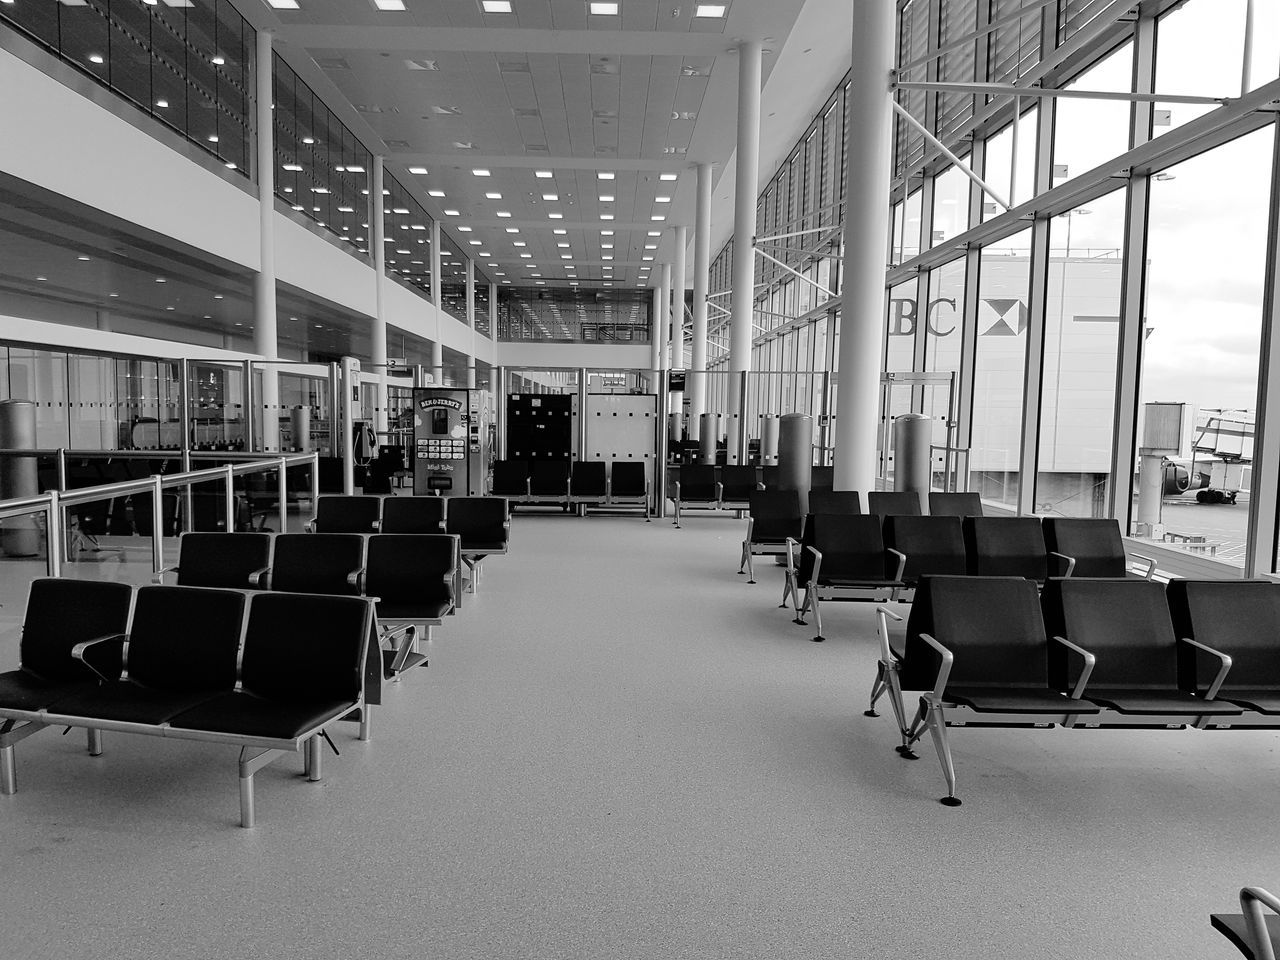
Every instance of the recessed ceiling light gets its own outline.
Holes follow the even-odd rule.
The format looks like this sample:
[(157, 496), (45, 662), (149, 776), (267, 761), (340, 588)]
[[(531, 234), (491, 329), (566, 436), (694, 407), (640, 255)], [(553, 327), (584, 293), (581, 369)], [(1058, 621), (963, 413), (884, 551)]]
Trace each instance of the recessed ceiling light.
[(601, 194), (599, 198), (600, 202), (612, 202), (615, 200), (615, 196), (611, 194)]
[(600, 232), (602, 236), (614, 236), (614, 231), (611, 229), (602, 229)]
[(267, 0), (269, 6), (275, 9), (299, 9), (299, 5), (298, 0)]
[(459, 211), (455, 210), (445, 210), (444, 213), (448, 216), (460, 216)]
[(155, 103), (156, 108), (168, 108), (169, 104), (166, 99), (158, 99)]
[(381, 11), (405, 11), (405, 6), (404, 0), (373, 0), (374, 6)]
[(522, 253), (520, 254), (521, 258), (530, 259), (532, 258), (532, 254), (528, 253)]
[(614, 249), (614, 245), (611, 243), (601, 243), (602, 249), (606, 249), (610, 250)]
[(558, 194), (552, 193), (544, 193), (541, 198), (545, 201), (558, 201), (559, 197)]
[(614, 214), (601, 214), (600, 219), (603, 221), (610, 221), (614, 220)]
[(552, 230), (554, 235), (562, 236), (567, 235), (567, 230), (561, 228), (557, 228)]
[(660, 176), (660, 180), (665, 181), (674, 181), (678, 180), (679, 174), (673, 173), (661, 173)]
[(661, 231), (656, 231), (652, 230), (647, 232), (647, 236), (652, 237), (661, 237)]
[(477, 177), (491, 177), (491, 171), (483, 168), (472, 169), (473, 175)]
[(392, 209), (392, 213), (399, 215), (407, 215), (409, 212), (408, 208), (401, 207), (397, 207)]
[(421, 166), (412, 166), (408, 168), (410, 174), (419, 175), (428, 175), (428, 168)]
[(107, 295), (111, 298), (119, 298), (120, 294), (114, 292)]
[(211, 58), (211, 63), (216, 66), (220, 66), (225, 64), (225, 60), (221, 55)]
[(100, 65), (104, 63), (104, 58), (101, 54), (93, 53), (88, 56), (88, 60), (92, 63)]
[(563, 214), (556, 212), (552, 212), (548, 214), (548, 219), (559, 220), (563, 219)]
[(566, 249), (570, 247), (570, 244), (567, 242), (561, 242), (556, 244), (558, 248)]
[(441, 198), (445, 197), (445, 193), (441, 190), (436, 189), (434, 190), (428, 190), (428, 195), (432, 197)]
[(727, 4), (702, 4), (700, 3), (695, 5), (695, 11), (694, 16), (700, 18), (704, 17), (709, 18), (721, 18), (725, 16)]
[(594, 15), (618, 15), (619, 11), (619, 2), (599, 2), (599, 0), (591, 0), (588, 5), (590, 13)]
[(468, 244), (477, 246), (482, 245), (482, 241), (478, 240), (470, 240)]
[(504, 284), (509, 284), (512, 282), (509, 280), (505, 280), (505, 279), (501, 282)]
[(496, 215), (500, 218), (510, 218), (512, 214), (508, 211), (497, 211)]
[(462, 225), (457, 227), (458, 232), (472, 232), (472, 228), (469, 226)]
[(645, 250), (654, 250), (658, 249), (658, 244), (646, 244), (644, 247)]
[(47, 277), (43, 276), (37, 276), (35, 279), (42, 282), (47, 282)]
[(667, 196), (658, 196), (654, 198), (656, 203), (671, 203), (671, 197)]
[[(612, 255), (602, 255), (602, 260), (609, 261), (613, 259)], [(606, 267), (606, 269), (610, 269), (608, 268)]]
[(312, 145), (316, 143), (315, 139), (311, 137), (306, 137), (302, 139), (303, 144)]
[(502, 199), (502, 194), (498, 192), (488, 192), (484, 195), (488, 199), (494, 200), (498, 200)]
[(509, 227), (510, 228), (505, 228), (505, 232), (509, 234), (517, 234), (520, 232), (519, 228)]
[(301, 165), (292, 163), (283, 165), (283, 169), (287, 171), (294, 172), (300, 172), (304, 169)]
[(616, 175), (612, 172), (606, 171), (597, 171), (597, 180), (614, 180)]
[(485, 13), (513, 13), (511, 0), (482, 0), (482, 8)]
[(520, 248), (527, 247), (527, 242), (521, 241), (513, 241), (513, 246)]
[(81, 255), (76, 258), (80, 261), (90, 261), (90, 257), (86, 255)]
[(665, 215), (652, 215), (650, 219), (655, 222), (661, 222), (666, 220)]
[(553, 172), (546, 170), (538, 170), (534, 172), (536, 178), (544, 179), (553, 178)]
[(654, 257), (650, 255), (648, 256), (644, 256), (643, 255), (642, 260), (646, 262), (653, 261)]

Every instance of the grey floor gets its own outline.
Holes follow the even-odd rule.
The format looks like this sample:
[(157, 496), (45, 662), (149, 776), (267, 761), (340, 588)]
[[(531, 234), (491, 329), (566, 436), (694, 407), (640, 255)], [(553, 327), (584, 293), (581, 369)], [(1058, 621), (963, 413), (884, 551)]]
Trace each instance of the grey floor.
[[(1228, 958), (1235, 953), (1208, 928), (1208, 912), (1230, 908), (1242, 883), (1280, 888), (1280, 846), (1273, 818), (1279, 739), (1275, 733), (953, 731), (964, 807), (941, 807), (942, 777), (928, 745), (914, 763), (896, 758), (891, 720), (861, 716), (876, 654), (869, 605), (831, 605), (823, 645), (776, 607), (781, 571), (763, 562), (758, 586), (734, 574), (743, 523), (720, 517), (689, 518), (684, 530), (633, 518), (516, 517), (512, 555), (490, 560), (481, 592), (432, 642), (431, 664), (392, 688), (368, 745), (344, 730), (321, 784), (306, 783), (294, 759), (259, 774), (257, 829), (239, 829), (234, 749), (107, 734), (105, 757), (88, 758), (81, 733), (44, 732), (18, 746), (20, 793), (0, 798), (1, 958), (20, 958), (638, 958)], [(12, 630), (0, 642), (0, 666), (17, 661)]]

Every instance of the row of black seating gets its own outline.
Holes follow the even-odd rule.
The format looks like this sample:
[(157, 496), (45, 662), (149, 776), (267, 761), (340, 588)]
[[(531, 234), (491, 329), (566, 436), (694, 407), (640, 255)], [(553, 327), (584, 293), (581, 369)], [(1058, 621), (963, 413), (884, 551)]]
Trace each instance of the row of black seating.
[(583, 461), (551, 460), (496, 460), (493, 465), (491, 494), (506, 497), (514, 504), (558, 505), (568, 509), (572, 507), (638, 507), (644, 510), (646, 521), (650, 519), (650, 489), (647, 462), (643, 460)]
[[(1031, 580), (1008, 577), (928, 577), (920, 582), (902, 643), (891, 639), (888, 620), (901, 620), (889, 607), (879, 607), (880, 657), (868, 715), (881, 695), (888, 693), (902, 739), (897, 751), (907, 758), (926, 731), (932, 736), (948, 785), (947, 805), (956, 805), (954, 767), (946, 732), (952, 726), (1187, 729), (1280, 728), (1280, 584), (1264, 581), (1171, 581), (1167, 587), (1155, 581), (1093, 578), (1050, 579), (1041, 594)], [(924, 691), (914, 720), (907, 724), (901, 691)]]
[(87, 728), (91, 755), (101, 753), (102, 730), (239, 745), (241, 825), (252, 826), (255, 820), (254, 773), (287, 752), (305, 751), (305, 770), (312, 781), (321, 777), (322, 739), (332, 745), (328, 729), (342, 718), (361, 719), (367, 714), (367, 664), (374, 622), (374, 605), (369, 599), (155, 585), (136, 589), (121, 583), (49, 578), (32, 582), (20, 644), (21, 668), (0, 675), (0, 793), (16, 792), (14, 744), (50, 726)]

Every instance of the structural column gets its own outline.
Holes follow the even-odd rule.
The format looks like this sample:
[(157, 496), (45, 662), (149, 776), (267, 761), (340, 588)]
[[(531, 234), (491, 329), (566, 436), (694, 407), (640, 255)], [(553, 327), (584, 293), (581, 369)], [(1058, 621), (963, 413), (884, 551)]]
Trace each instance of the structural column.
[(889, 230), (889, 193), (891, 181), (892, 117), (891, 73), (893, 66), (896, 4), (891, 0), (855, 0), (853, 18), (851, 83), (849, 89), (849, 128), (859, 134), (850, 138), (844, 164), (847, 186), (844, 219), (844, 253), (834, 465), (836, 489), (866, 491), (875, 489), (879, 377), (885, 313), (885, 239)]
[(476, 317), (475, 302), (475, 281), (474, 260), (466, 258), (466, 321), (470, 330), (471, 346), (468, 358), (467, 373), (467, 388), (472, 389), (476, 388), (476, 363), (475, 348), (476, 340), (475, 321)]
[[(743, 388), (744, 374), (750, 370), (753, 333), (754, 303), (754, 265), (759, 152), (762, 42), (756, 39), (738, 44), (739, 68), (733, 261), (729, 364), (731, 379), (729, 386), (730, 437), (737, 440), (729, 444), (728, 463), (744, 462), (748, 432), (745, 428), (746, 400)], [(731, 418), (737, 414), (736, 429)]]
[(671, 304), (672, 300), (672, 265), (668, 263), (663, 263), (661, 273), (661, 298), (659, 364), (661, 371), (671, 370), (671, 356), (670, 345), (675, 337), (671, 334), (672, 320)]
[(683, 351), (683, 328), (685, 307), (687, 228), (681, 225), (673, 228), (673, 234), (676, 250), (672, 271), (672, 281), (671, 302), (672, 316), (670, 340), (671, 356), (670, 368), (675, 369), (684, 368)]
[[(273, 67), (272, 34), (268, 31), (258, 31), (256, 48), (256, 103), (257, 151), (256, 160), (260, 223), (260, 265), (254, 280), (254, 351), (268, 360), (278, 359), (278, 346), (274, 236), (274, 198), (275, 176), (273, 106)], [(262, 450), (279, 451), (279, 397), (278, 374), (274, 365), (264, 365), (262, 369), (262, 384), (260, 392), (246, 387), (246, 396), (259, 395), (263, 412), (261, 440)], [(254, 410), (245, 408), (246, 419), (254, 418)]]
[(663, 290), (660, 270), (657, 284), (652, 291), (651, 342), (651, 378), (655, 395), (658, 391), (658, 382), (661, 375), (661, 348), (662, 341), (660, 330), (662, 326), (663, 308)]
[(443, 385), (443, 352), (442, 335), (443, 319), (441, 258), (441, 234), (439, 221), (433, 220), (431, 227), (431, 251), (430, 260), (431, 282), (431, 299), (436, 308), (435, 337), (431, 350), (431, 363), (433, 382), (437, 387)]
[(371, 360), (376, 378), (374, 405), (374, 429), (381, 439), (388, 429), (387, 414), (387, 341), (385, 311), (385, 245), (384, 157), (376, 155), (373, 160), (370, 194), (370, 221), (375, 278), (375, 315), (371, 330)]
[(711, 183), (712, 168), (710, 162), (697, 164), (696, 211), (694, 242), (694, 264), (692, 318), (692, 351), (689, 376), (685, 387), (690, 393), (690, 414), (688, 432), (690, 439), (700, 439), (701, 414), (706, 413), (707, 311), (710, 257)]

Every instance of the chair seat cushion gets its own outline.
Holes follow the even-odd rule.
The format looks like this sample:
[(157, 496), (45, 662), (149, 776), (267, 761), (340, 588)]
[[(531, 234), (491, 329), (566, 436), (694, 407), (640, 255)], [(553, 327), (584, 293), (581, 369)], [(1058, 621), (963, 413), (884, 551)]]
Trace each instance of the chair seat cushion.
[(438, 620), (447, 615), (453, 605), (447, 601), (426, 601), (418, 603), (392, 603), (380, 602), (376, 604), (376, 617), (380, 620), (416, 622), (431, 620)]
[(1124, 714), (1139, 715), (1143, 714), (1196, 715), (1239, 715), (1244, 711), (1234, 704), (1219, 700), (1208, 701), (1177, 690), (1134, 688), (1088, 688), (1085, 692), (1086, 698)]
[[(1225, 937), (1246, 957), (1253, 960), (1256, 955), (1252, 948), (1245, 919), (1242, 914), (1211, 914), (1210, 919), (1212, 927), (1217, 930)], [(1280, 954), (1280, 916), (1268, 913), (1263, 916), (1274, 953)]]
[(218, 691), (179, 691), (159, 690), (126, 680), (116, 680), (57, 701), (48, 707), (49, 713), (74, 717), (157, 725), (216, 696)]
[(967, 706), (979, 712), (1039, 714), (1095, 714), (1101, 712), (1098, 706), (1086, 700), (1074, 700), (1057, 691), (1047, 687), (1002, 687), (950, 686), (945, 690), (945, 699)]
[(1280, 689), (1274, 688), (1240, 689), (1222, 688), (1218, 694), (1218, 699), (1239, 705), (1266, 714), (1280, 714)]
[(906, 586), (902, 582), (883, 578), (833, 577), (819, 576), (818, 587), (855, 588), (882, 588), (901, 587)]
[(35, 711), (43, 709), (63, 698), (93, 691), (97, 688), (97, 683), (92, 681), (76, 682), (48, 682), (27, 671), (18, 670), (0, 674), (0, 708), (12, 710)]
[(322, 724), (347, 714), (354, 705), (351, 701), (284, 702), (267, 699), (248, 691), (224, 693), (174, 717), (170, 725), (174, 728), (278, 739), (294, 739)]
[(505, 553), (507, 549), (507, 544), (497, 541), (488, 542), (480, 541), (475, 542), (463, 542), (461, 546), (461, 552), (466, 555), (476, 555), (482, 553), (490, 554), (497, 553)]

